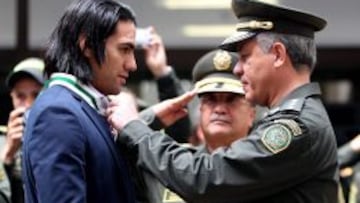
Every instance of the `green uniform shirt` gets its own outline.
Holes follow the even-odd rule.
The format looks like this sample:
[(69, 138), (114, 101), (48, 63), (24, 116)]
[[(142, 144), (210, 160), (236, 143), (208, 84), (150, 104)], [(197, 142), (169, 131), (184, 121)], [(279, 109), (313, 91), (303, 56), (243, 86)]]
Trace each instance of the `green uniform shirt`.
[(320, 89), (317, 84), (311, 83), (299, 87), (287, 96), (277, 107), (270, 109), (269, 113), (254, 126), (247, 138), (235, 141), (230, 147), (217, 149), (212, 154), (198, 153), (181, 146), (169, 137), (157, 131), (153, 131), (142, 122), (136, 121), (130, 122), (121, 132), (119, 141), (127, 145), (129, 149), (138, 155), (137, 165), (149, 171), (167, 187), (176, 192), (187, 202), (194, 202), (235, 203), (239, 202), (284, 203), (337, 203), (338, 184), (337, 147), (334, 132), (324, 107), (320, 99)]

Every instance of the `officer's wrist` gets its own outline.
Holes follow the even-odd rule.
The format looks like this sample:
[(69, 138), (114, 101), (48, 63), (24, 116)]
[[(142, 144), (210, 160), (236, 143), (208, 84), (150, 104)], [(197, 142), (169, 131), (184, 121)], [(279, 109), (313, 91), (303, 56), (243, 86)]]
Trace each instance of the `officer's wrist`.
[(171, 66), (167, 65), (165, 66), (157, 69), (152, 72), (156, 80), (157, 79), (158, 79), (167, 75), (171, 72), (172, 68)]

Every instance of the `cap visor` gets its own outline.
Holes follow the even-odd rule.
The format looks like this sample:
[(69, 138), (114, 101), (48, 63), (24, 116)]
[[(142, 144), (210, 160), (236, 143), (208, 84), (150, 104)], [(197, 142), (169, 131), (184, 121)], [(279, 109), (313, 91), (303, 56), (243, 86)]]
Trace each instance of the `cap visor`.
[(31, 78), (38, 82), (38, 83), (42, 85), (44, 82), (44, 77), (42, 74), (42, 72), (37, 71), (39, 70), (30, 69), (25, 70), (27, 71), (23, 70), (15, 72), (11, 72), (6, 79), (6, 81), (5, 82), (8, 88), (12, 88), (17, 81), (22, 78), (27, 77)]
[(255, 34), (254, 32), (242, 31), (238, 31), (234, 33), (230, 36), (231, 37), (226, 38), (219, 47), (221, 49), (226, 50), (232, 52), (236, 52), (238, 48), (238, 44), (254, 36), (255, 36)]

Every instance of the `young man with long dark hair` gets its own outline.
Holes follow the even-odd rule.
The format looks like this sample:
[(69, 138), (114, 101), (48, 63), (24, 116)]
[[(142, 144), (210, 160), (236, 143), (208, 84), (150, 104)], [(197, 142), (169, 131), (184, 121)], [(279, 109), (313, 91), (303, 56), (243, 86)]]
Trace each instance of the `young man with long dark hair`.
[(104, 113), (108, 101), (107, 95), (118, 94), (126, 83), (129, 74), (137, 69), (134, 55), (136, 22), (132, 10), (127, 6), (111, 0), (77, 0), (66, 11), (58, 23), (52, 34), (46, 51), (45, 62), (45, 70), (49, 78), (47, 89), (43, 91), (31, 109), (26, 126), (23, 149), (23, 174), (25, 185), (25, 198), (27, 203), (48, 202), (74, 202), (82, 203), (86, 202), (131, 203), (135, 202), (134, 188), (123, 155), (117, 150), (111, 130)]

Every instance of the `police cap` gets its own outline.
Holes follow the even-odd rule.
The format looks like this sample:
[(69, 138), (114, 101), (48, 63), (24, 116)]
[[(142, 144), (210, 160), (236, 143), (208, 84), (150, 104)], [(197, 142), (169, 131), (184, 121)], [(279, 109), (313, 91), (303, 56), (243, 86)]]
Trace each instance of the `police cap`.
[(240, 94), (244, 94), (243, 86), (238, 77), (233, 74), (232, 71), (238, 60), (237, 54), (222, 50), (214, 50), (209, 52), (200, 58), (195, 65), (192, 73), (193, 81), (195, 84), (195, 88), (198, 94), (210, 92), (228, 92)]
[(314, 32), (322, 30), (326, 25), (326, 21), (321, 18), (305, 12), (282, 6), (279, 6), (258, 1), (252, 0), (232, 0), (232, 9), (239, 22), (236, 26), (236, 31), (231, 36), (224, 40), (220, 46), (221, 49), (232, 51), (236, 51), (238, 43), (242, 42), (254, 36), (258, 33), (266, 31), (287, 34), (291, 34), (314, 38)]

